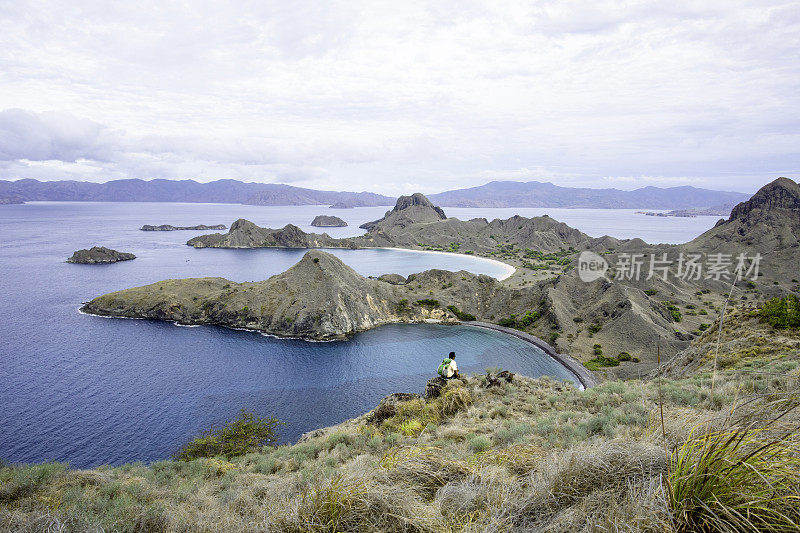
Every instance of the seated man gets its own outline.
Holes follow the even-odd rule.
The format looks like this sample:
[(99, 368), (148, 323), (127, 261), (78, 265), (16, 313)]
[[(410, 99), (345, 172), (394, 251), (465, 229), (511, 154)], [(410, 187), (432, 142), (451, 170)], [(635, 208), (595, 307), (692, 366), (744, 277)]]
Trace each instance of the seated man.
[(443, 360), (438, 369), (438, 374), (442, 377), (446, 379), (456, 379), (460, 378), (458, 368), (455, 359), (456, 355), (455, 352), (450, 352), (449, 356)]

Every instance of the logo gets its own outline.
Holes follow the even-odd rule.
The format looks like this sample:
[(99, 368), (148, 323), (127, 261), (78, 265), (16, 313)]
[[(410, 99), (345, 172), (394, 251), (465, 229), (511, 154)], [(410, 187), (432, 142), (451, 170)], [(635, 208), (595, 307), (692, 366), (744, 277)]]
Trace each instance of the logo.
[(582, 251), (578, 259), (578, 273), (581, 280), (588, 283), (604, 277), (605, 273), (609, 267), (607, 261), (599, 255), (590, 251)]

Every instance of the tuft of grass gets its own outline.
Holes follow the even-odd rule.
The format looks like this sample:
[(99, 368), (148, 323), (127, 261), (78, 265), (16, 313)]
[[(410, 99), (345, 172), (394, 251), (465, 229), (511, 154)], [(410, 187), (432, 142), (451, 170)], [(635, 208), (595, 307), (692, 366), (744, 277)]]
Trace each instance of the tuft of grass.
[(679, 532), (699, 531), (716, 532), (756, 531), (785, 532), (800, 530), (800, 448), (794, 434), (785, 435), (781, 438), (770, 437), (764, 429), (742, 429), (737, 428), (692, 435), (672, 454), (670, 471), (667, 484), (668, 502)]

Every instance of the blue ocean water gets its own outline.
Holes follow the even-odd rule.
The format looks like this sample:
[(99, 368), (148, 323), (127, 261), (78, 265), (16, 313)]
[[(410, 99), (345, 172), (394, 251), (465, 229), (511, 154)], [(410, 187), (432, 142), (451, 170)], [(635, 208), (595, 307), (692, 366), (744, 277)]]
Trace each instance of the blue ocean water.
[[(212, 423), (225, 422), (243, 408), (284, 419), (283, 442), (293, 441), (304, 432), (362, 414), (390, 392), (420, 392), (444, 355), (455, 349), (461, 370), (478, 373), (494, 365), (532, 376), (570, 377), (565, 370), (530, 344), (501, 333), (462, 326), (392, 325), (359, 334), (345, 342), (318, 343), (265, 337), (259, 334), (212, 327), (179, 327), (169, 323), (103, 318), (78, 313), (80, 303), (108, 292), (170, 278), (220, 276), (237, 281), (260, 280), (286, 269), (302, 257), (303, 250), (198, 250), (185, 245), (186, 239), (205, 232), (141, 232), (141, 224), (229, 224), (240, 216), (274, 228), (292, 221), (305, 229), (314, 215), (331, 211), (318, 207), (264, 207), (204, 204), (108, 203), (36, 203), (0, 208), (0, 458), (10, 462), (67, 461), (76, 467), (164, 459), (189, 437)], [(408, 274), (433, 267), (499, 275), (504, 269), (474, 257), (384, 250), (338, 250), (334, 252), (364, 276), (392, 272)], [(101, 245), (137, 254), (136, 260), (108, 265), (75, 265), (64, 262), (75, 249)], [(380, 217), (386, 208), (363, 208), (342, 212), (352, 227), (337, 229), (336, 236), (360, 234), (357, 224)]]

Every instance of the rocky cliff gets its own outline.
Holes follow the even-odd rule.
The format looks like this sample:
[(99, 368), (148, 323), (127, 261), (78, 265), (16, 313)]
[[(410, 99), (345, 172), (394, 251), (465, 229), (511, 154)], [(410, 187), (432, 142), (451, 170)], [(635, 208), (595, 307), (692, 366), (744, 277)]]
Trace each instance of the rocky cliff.
[(72, 256), (66, 260), (70, 263), (93, 264), (113, 263), (121, 261), (132, 260), (136, 258), (135, 254), (118, 251), (104, 247), (99, 247), (95, 246), (90, 249), (84, 249), (74, 252)]

